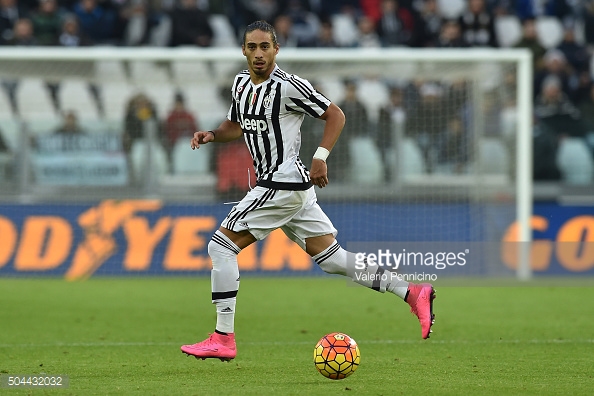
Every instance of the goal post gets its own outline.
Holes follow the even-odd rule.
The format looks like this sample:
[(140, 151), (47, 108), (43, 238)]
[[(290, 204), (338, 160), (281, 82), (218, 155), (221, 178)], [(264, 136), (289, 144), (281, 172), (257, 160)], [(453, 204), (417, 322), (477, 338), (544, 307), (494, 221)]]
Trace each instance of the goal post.
[[(347, 126), (359, 128), (346, 147), (349, 159), (333, 152), (329, 161), (339, 164), (333, 172), (342, 173), (342, 180), (330, 173), (331, 186), (318, 192), (321, 201), (344, 204), (341, 210), (352, 210), (348, 203), (403, 203), (394, 216), (416, 213), (418, 222), (439, 222), (430, 231), (419, 226), (410, 231), (394, 217), (394, 224), (380, 229), (375, 236), (381, 240), (391, 235), (438, 240), (449, 236), (476, 242), (495, 242), (491, 228), (505, 227), (498, 222), (499, 210), (492, 212), (480, 205), (506, 203), (515, 222), (513, 236), (517, 258), (507, 265), (515, 269), (518, 279), (527, 280), (533, 276), (530, 269), (532, 199), (532, 59), (529, 51), (520, 49), (305, 49), (281, 48), (276, 61), (282, 69), (308, 79), (335, 103), (345, 102), (351, 82), (364, 112), (356, 113), (347, 103)], [(229, 104), (233, 75), (247, 66), (239, 48), (90, 48), (2, 48), (0, 52), (0, 80), (19, 83), (13, 98), (18, 103), (18, 114), (12, 113), (9, 92), (0, 92), (0, 130), (15, 153), (12, 172), (0, 184), (15, 187), (3, 189), (4, 202), (89, 202), (113, 198), (158, 198), (168, 202), (220, 203), (222, 199), (218, 192), (221, 177), (216, 171), (220, 157), (215, 148), (204, 146), (203, 158), (187, 167), (174, 145), (162, 151), (159, 129), (172, 107), (175, 93), (183, 92), (188, 109), (196, 115), (200, 128), (212, 129), (225, 118)], [(78, 141), (72, 144), (102, 147), (102, 153), (83, 154), (90, 167), (82, 169), (80, 157), (72, 156), (69, 163), (50, 155), (42, 161), (38, 160), (60, 143), (42, 138), (62, 123), (61, 113), (74, 110), (87, 131), (104, 132), (117, 139)], [(125, 129), (132, 97), (141, 93), (150, 97), (155, 117), (143, 120), (138, 133), (148, 144), (116, 148)], [(393, 94), (400, 97), (402, 109), (382, 114), (381, 110), (389, 104)], [(458, 202), (467, 206), (459, 223), (446, 224), (456, 213)], [(55, 106), (47, 83), (61, 86), (57, 94), (59, 110)], [(382, 140), (383, 123), (388, 119), (390, 144)], [(112, 161), (110, 169), (91, 168), (107, 157)], [(402, 208), (413, 203), (427, 204), (415, 212)], [(365, 225), (385, 220), (375, 211)], [(41, 146), (21, 147), (36, 138)], [(320, 126), (309, 121), (303, 128), (314, 130)], [(438, 210), (441, 203), (449, 203), (448, 213)], [(77, 175), (67, 172), (76, 163)], [(122, 158), (108, 150), (124, 151)], [(192, 169), (205, 171), (199, 178)], [(244, 167), (236, 172), (248, 176)], [(332, 209), (339, 217), (347, 213)]]

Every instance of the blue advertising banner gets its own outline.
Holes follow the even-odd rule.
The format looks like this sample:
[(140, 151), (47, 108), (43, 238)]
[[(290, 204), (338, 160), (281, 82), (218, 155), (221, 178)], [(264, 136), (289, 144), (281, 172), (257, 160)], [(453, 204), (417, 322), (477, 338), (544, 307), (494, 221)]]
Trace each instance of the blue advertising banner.
[[(43, 275), (62, 276), (68, 279), (84, 279), (94, 275), (164, 275), (208, 273), (211, 264), (207, 252), (207, 243), (231, 207), (224, 205), (167, 205), (157, 200), (104, 200), (95, 205), (0, 205), (0, 276)], [(397, 203), (367, 204), (323, 204), (324, 209), (339, 231), (338, 240), (345, 248), (349, 242), (392, 242), (455, 243), (468, 242), (470, 247), (483, 242), (496, 247), (492, 257), (500, 268), (510, 271), (516, 268), (517, 227), (513, 220), (513, 209), (508, 205), (477, 206), (458, 204), (401, 204)], [(536, 204), (532, 221), (535, 242), (532, 247), (532, 267), (536, 274), (556, 275), (581, 274), (594, 275), (594, 212), (592, 207), (565, 207), (552, 204)], [(321, 274), (312, 259), (278, 229), (266, 239), (243, 250), (238, 257), (241, 272), (297, 274)]]

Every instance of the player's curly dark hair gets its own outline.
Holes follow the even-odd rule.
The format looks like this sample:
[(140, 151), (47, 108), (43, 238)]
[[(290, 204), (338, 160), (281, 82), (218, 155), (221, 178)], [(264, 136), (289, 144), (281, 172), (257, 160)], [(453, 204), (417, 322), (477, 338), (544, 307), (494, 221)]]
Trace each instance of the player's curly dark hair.
[(263, 20), (259, 20), (252, 23), (247, 26), (243, 35), (243, 40), (242, 44), (245, 45), (246, 39), (246, 35), (251, 32), (256, 30), (260, 30), (271, 34), (273, 46), (277, 46), (278, 44), (276, 31), (275, 31), (274, 27), (267, 22)]

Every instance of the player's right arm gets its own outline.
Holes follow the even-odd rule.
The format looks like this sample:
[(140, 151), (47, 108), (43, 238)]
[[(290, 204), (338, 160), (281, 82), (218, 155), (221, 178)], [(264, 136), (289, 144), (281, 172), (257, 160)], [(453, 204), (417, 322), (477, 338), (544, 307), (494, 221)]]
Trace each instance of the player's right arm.
[(195, 132), (193, 137), (191, 140), (191, 147), (193, 150), (198, 148), (202, 145), (211, 142), (220, 142), (225, 143), (239, 138), (244, 134), (239, 123), (228, 120), (225, 120), (217, 129), (206, 131), (201, 131)]

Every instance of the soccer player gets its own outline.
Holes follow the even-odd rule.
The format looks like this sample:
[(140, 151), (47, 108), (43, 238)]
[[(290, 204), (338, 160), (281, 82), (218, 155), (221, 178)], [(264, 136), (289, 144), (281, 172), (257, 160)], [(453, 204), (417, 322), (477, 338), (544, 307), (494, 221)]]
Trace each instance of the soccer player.
[[(208, 244), (208, 251), (212, 261), (211, 282), (213, 303), (216, 307), (217, 317), (215, 331), (205, 341), (181, 347), (182, 352), (200, 358), (234, 359), (237, 351), (234, 334), (234, 316), (240, 280), (237, 257), (241, 250), (279, 228), (310, 255), (324, 272), (349, 276), (356, 282), (374, 290), (396, 294), (410, 305), (411, 311), (419, 318), (423, 339), (428, 338), (434, 318), (432, 307), (434, 290), (431, 284), (413, 284), (382, 275), (385, 269), (376, 265), (368, 265), (355, 277), (353, 273), (354, 254), (343, 249), (336, 240), (337, 231), (317, 202), (314, 185), (323, 188), (329, 184), (326, 161), (345, 124), (345, 117), (340, 108), (314, 89), (308, 81), (279, 69), (275, 61), (279, 48), (274, 27), (263, 21), (257, 21), (247, 27), (243, 37), (242, 51), (249, 68), (236, 75), (232, 88), (232, 103), (226, 119), (216, 130), (196, 132), (191, 140), (192, 150), (211, 142), (229, 142), (243, 136), (253, 158), (257, 179), (256, 186), (231, 210)], [(325, 121), (323, 137), (308, 170), (299, 157), (301, 123), (305, 116), (317, 117)]]

